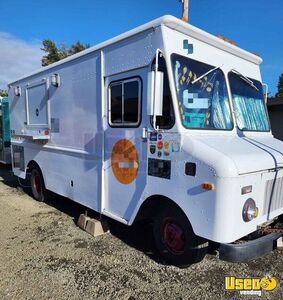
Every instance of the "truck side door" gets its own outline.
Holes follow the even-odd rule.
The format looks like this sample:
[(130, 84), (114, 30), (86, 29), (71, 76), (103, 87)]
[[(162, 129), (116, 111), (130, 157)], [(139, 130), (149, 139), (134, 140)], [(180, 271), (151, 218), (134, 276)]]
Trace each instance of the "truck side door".
[(107, 214), (114, 218), (125, 220), (125, 224), (130, 219), (132, 212), (140, 198), (144, 190), (146, 184), (147, 162), (147, 139), (142, 139), (143, 128), (147, 128), (149, 119), (146, 112), (146, 96), (147, 68), (142, 69), (113, 76), (107, 77), (105, 87), (107, 90), (107, 126), (105, 133), (104, 162), (104, 196), (102, 200), (102, 213)]

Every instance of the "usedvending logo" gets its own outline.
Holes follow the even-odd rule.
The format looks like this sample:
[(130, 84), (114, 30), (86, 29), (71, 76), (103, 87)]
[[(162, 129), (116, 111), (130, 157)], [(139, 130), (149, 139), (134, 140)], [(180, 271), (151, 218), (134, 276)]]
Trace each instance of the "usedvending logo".
[(262, 292), (265, 291), (272, 291), (278, 286), (277, 281), (274, 277), (268, 276), (267, 276), (263, 278), (239, 278), (232, 276), (226, 276), (225, 279), (225, 290), (228, 291), (237, 291), (242, 295), (249, 295), (262, 296)]

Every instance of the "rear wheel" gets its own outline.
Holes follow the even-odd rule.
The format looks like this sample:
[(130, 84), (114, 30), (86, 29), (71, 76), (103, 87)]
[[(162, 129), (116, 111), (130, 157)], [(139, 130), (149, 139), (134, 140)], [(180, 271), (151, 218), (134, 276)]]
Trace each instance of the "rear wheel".
[(208, 249), (208, 243), (206, 240), (195, 235), (193, 231), (190, 223), (185, 214), (177, 207), (171, 205), (163, 208), (156, 215), (154, 222), (154, 235), (156, 246), (161, 255), (168, 263), (181, 267), (185, 267), (191, 264), (202, 261)]
[(46, 200), (47, 196), (47, 191), (45, 187), (44, 181), (41, 170), (38, 168), (36, 167), (32, 169), (31, 174), (30, 180), (32, 193), (33, 197), (38, 201), (43, 202)]

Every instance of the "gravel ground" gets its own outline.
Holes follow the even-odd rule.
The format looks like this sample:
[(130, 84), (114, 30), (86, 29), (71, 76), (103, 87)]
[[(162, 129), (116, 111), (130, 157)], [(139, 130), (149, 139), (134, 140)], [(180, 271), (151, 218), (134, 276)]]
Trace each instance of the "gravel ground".
[[(262, 258), (246, 263), (234, 264), (221, 261), (213, 255), (209, 255), (200, 263), (185, 269), (181, 269), (166, 265), (154, 254), (149, 226), (145, 224), (139, 224), (131, 228), (121, 225), (116, 222), (110, 222), (111, 233), (95, 238), (76, 227), (76, 221), (80, 213), (84, 212), (85, 208), (62, 197), (53, 195), (47, 203), (38, 203), (19, 187), (16, 178), (12, 176), (8, 168), (1, 166), (0, 177), (0, 299), (119, 299), (241, 299), (283, 299), (283, 251), (277, 250)], [(262, 297), (240, 296), (238, 292), (224, 292), (224, 277), (227, 275), (239, 277), (262, 277), (267, 274), (274, 275), (281, 284), (273, 292), (263, 292)]]

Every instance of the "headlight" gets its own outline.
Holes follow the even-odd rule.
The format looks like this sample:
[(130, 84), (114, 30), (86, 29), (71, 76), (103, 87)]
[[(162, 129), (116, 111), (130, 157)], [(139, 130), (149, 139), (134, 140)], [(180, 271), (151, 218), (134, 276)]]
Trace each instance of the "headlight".
[(242, 213), (243, 221), (248, 222), (252, 220), (258, 216), (258, 209), (254, 200), (250, 198), (245, 202)]

